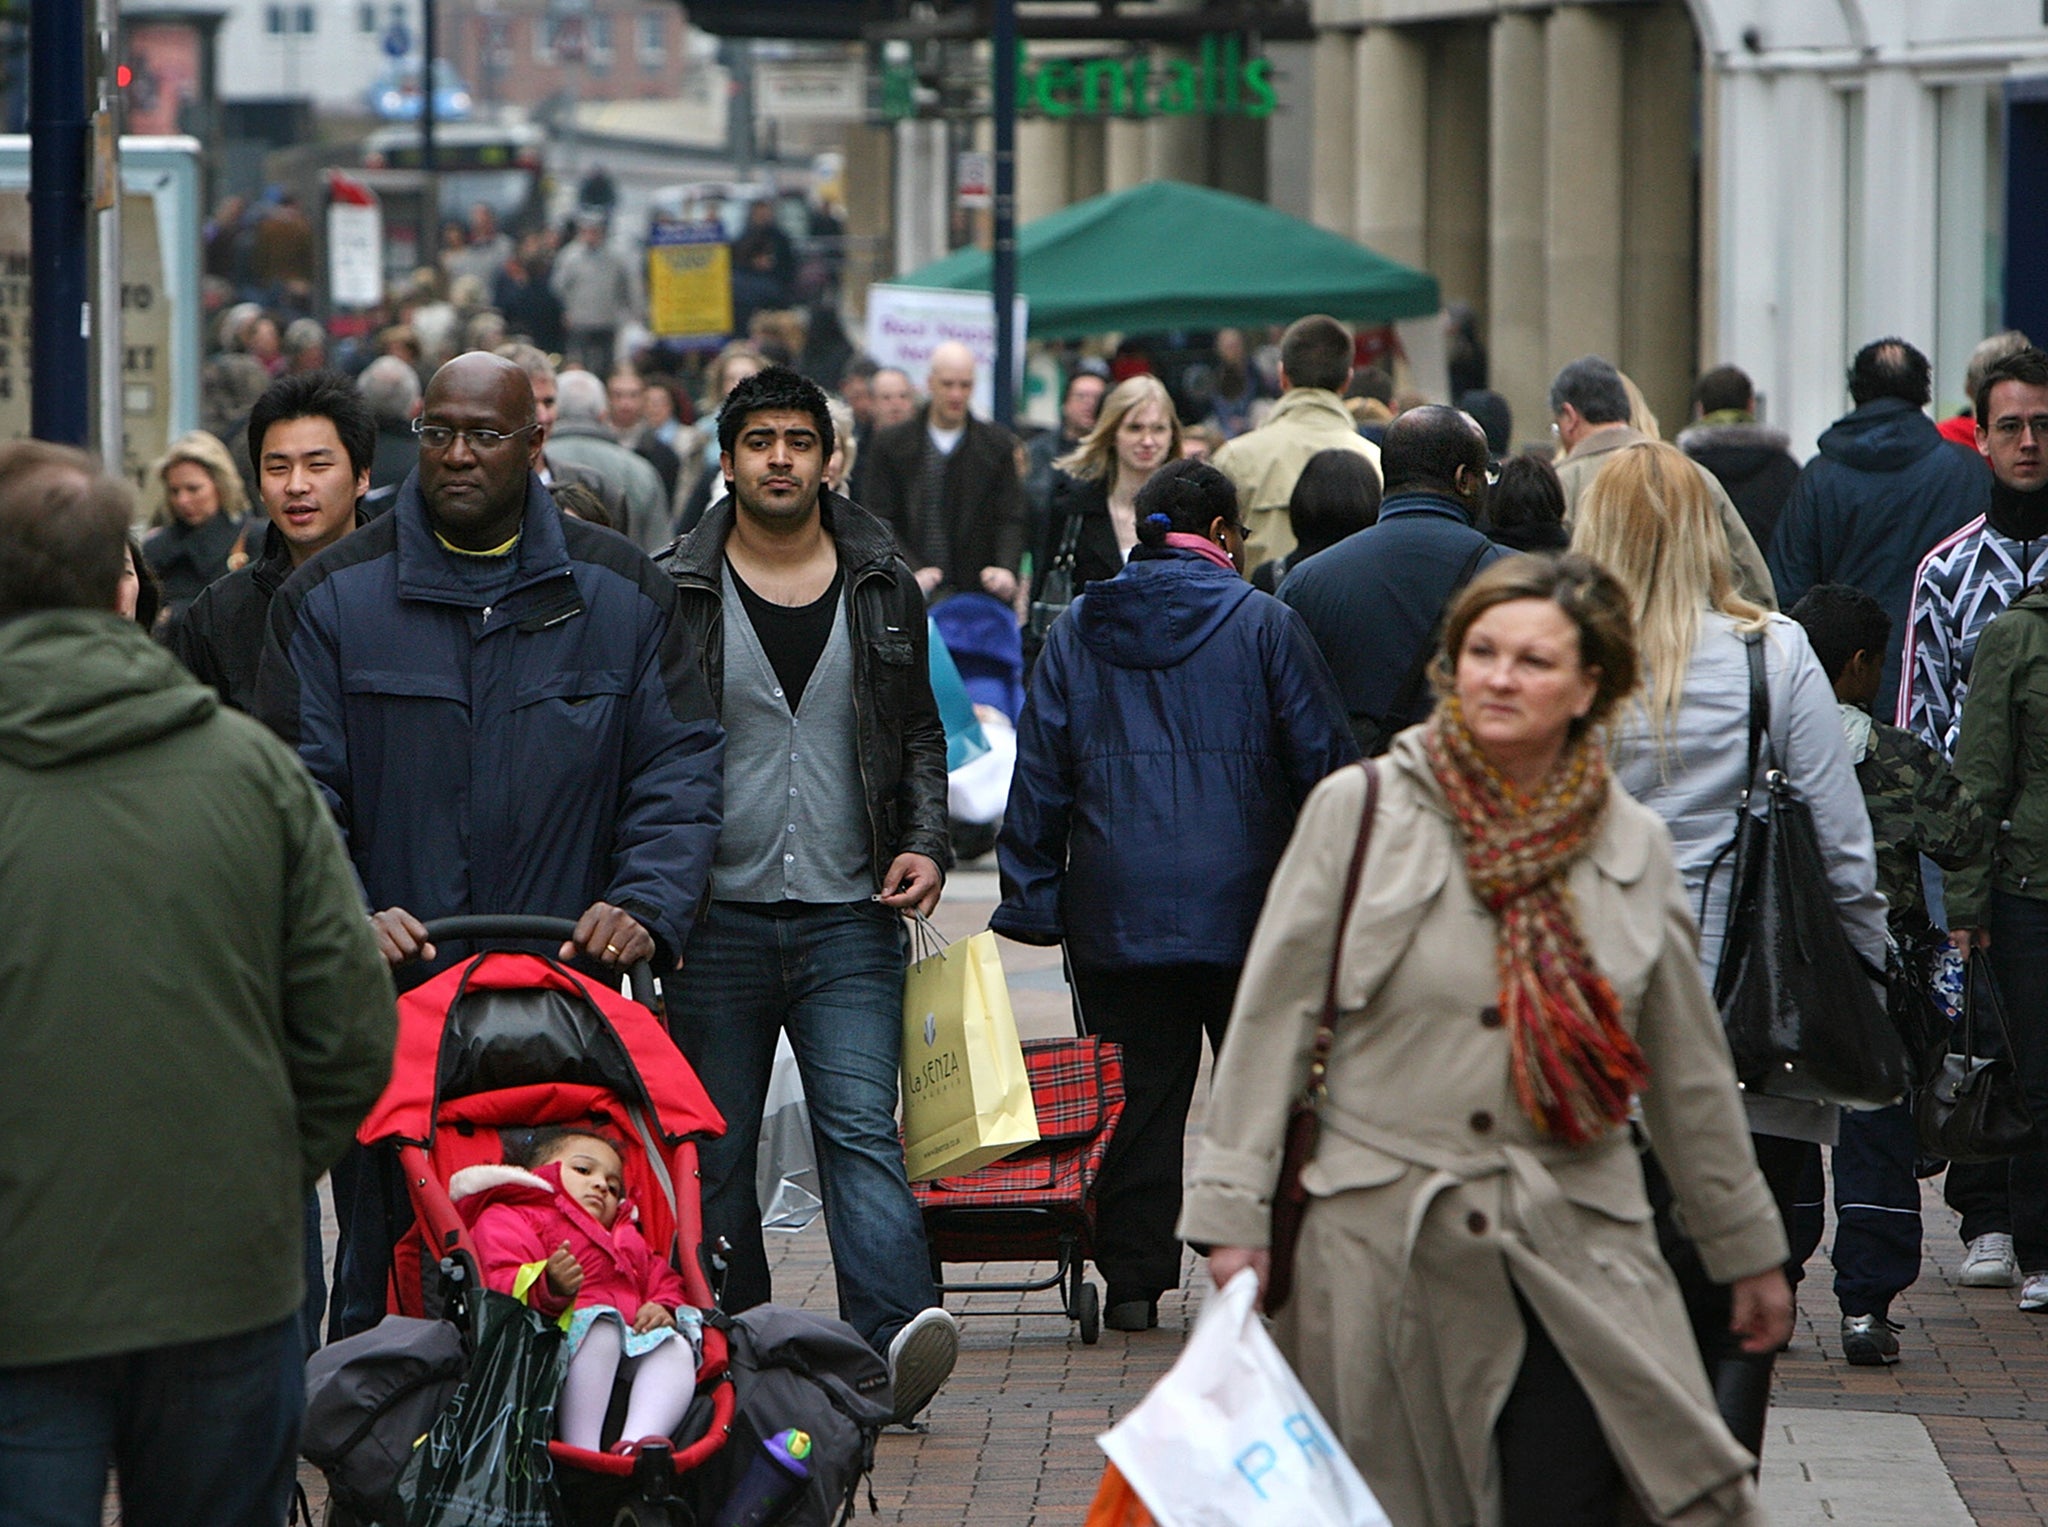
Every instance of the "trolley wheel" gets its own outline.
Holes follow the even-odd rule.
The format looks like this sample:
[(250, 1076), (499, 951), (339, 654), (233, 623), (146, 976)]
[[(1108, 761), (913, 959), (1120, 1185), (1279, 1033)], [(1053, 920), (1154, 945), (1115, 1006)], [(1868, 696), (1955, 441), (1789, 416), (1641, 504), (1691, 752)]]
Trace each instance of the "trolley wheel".
[(1101, 1308), (1098, 1290), (1092, 1282), (1082, 1281), (1075, 1314), (1083, 1344), (1090, 1346), (1097, 1344), (1101, 1333)]

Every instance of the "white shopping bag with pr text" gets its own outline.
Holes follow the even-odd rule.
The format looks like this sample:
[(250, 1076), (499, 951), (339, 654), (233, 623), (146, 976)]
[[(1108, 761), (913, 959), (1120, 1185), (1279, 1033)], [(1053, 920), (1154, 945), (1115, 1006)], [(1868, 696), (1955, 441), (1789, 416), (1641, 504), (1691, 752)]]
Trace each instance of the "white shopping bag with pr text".
[(1097, 1440), (1161, 1527), (1391, 1527), (1391, 1523), (1254, 1312), (1257, 1280), (1248, 1268), (1210, 1296), (1178, 1361), (1129, 1415)]

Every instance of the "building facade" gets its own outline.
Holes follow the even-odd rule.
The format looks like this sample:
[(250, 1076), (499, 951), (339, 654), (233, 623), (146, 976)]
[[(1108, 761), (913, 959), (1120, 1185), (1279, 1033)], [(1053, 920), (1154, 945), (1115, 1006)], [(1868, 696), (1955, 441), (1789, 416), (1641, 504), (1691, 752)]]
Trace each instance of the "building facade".
[[(684, 12), (671, 0), (601, 0), (571, 8), (538, 0), (437, 0), (437, 55), (451, 63), (480, 109), (531, 109), (549, 99), (571, 95), (581, 101), (660, 99), (680, 95), (691, 65)], [(388, 47), (395, 39), (415, 69), (420, 56), (422, 14), (418, 0), (229, 0), (219, 34), (219, 83), (223, 99), (303, 97), (324, 113), (366, 114), (369, 89), (395, 61)]]
[(1155, 175), (1173, 175), (1260, 197), (1437, 275), (1447, 301), (1471, 307), (1523, 442), (1546, 434), (1548, 380), (1562, 363), (1590, 351), (1611, 357), (1638, 382), (1669, 434), (1684, 422), (1692, 379), (1707, 365), (1738, 363), (1755, 377), (1767, 414), (1803, 453), (1847, 404), (1844, 376), (1852, 352), (1869, 338), (1900, 334), (1931, 355), (1939, 410), (1961, 408), (1963, 367), (1976, 341), (2037, 309), (2048, 332), (2048, 15), (2031, 0), (1313, 0), (1314, 42), (1268, 45), (1277, 108), (1263, 120), (1026, 120), (1019, 128), (1019, 212), (1026, 217)]

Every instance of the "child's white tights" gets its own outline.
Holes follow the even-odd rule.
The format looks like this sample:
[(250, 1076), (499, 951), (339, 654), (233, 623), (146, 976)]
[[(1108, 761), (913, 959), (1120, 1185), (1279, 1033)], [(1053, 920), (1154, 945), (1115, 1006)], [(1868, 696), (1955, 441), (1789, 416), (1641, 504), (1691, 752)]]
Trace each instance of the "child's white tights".
[(628, 1407), (620, 1439), (635, 1442), (647, 1437), (670, 1437), (679, 1425), (695, 1392), (696, 1375), (691, 1343), (680, 1335), (637, 1357), (623, 1357), (623, 1328), (609, 1317), (593, 1322), (568, 1366), (559, 1401), (558, 1416), (561, 1439), (570, 1445), (594, 1451), (600, 1448), (601, 1431), (620, 1364), (624, 1361), (630, 1380)]

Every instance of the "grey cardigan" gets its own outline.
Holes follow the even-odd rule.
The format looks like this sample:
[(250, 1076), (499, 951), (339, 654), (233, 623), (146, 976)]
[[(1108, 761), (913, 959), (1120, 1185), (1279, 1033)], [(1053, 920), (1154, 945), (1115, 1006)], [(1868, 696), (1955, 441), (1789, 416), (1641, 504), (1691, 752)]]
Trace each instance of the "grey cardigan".
[[(1703, 613), (1676, 719), (1660, 747), (1640, 707), (1633, 707), (1616, 723), (1609, 747), (1616, 775), (1625, 789), (1662, 818), (1673, 837), (1676, 862), (1700, 923), (1702, 971), (1710, 989), (1716, 976), (1726, 926), (1732, 867), (1726, 860), (1707, 887), (1708, 868), (1733, 836), (1746, 762), (1749, 681), (1745, 648), (1735, 619), (1712, 610)], [(1886, 905), (1876, 886), (1874, 847), (1869, 818), (1848, 752), (1835, 696), (1801, 626), (1780, 614), (1769, 615), (1765, 641), (1770, 737), (1758, 766), (1757, 784), (1770, 764), (1770, 740), (1792, 785), (1812, 813), (1834, 898), (1850, 940), (1865, 957), (1882, 967), (1886, 941)], [(1831, 1143), (1836, 1119), (1832, 1107), (1747, 1097), (1754, 1132)]]

